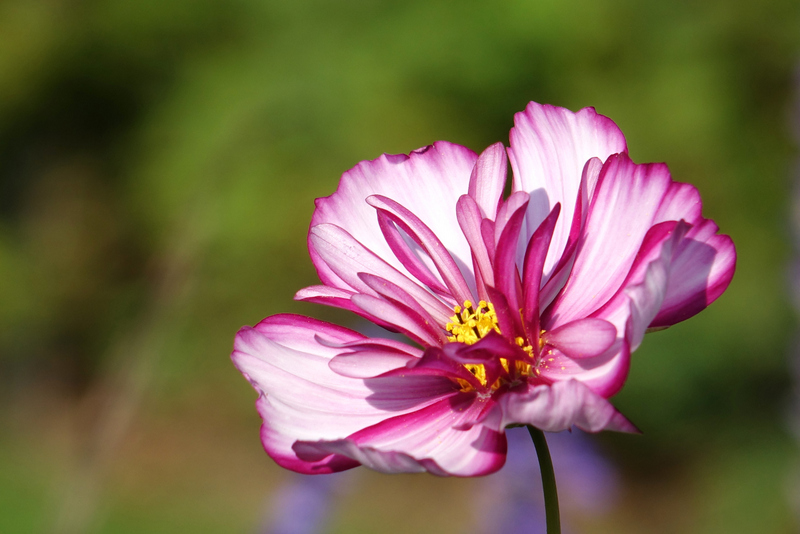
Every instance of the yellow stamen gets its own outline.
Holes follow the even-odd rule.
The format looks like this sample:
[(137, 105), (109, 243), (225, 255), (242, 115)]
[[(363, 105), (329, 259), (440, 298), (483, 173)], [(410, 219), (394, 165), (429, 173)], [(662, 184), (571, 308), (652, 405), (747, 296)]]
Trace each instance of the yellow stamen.
[(452, 334), (448, 337), (448, 341), (465, 343), (471, 345), (475, 343), (487, 335), (492, 330), (500, 333), (496, 314), (493, 305), (484, 301), (479, 302), (477, 308), (474, 309), (472, 301), (466, 300), (463, 307), (456, 305), (454, 308), (455, 315), (450, 318), (451, 322), (446, 323), (446, 330)]
[[(468, 300), (463, 303), (463, 307), (458, 305), (454, 307), (454, 316), (450, 317), (451, 321), (446, 324), (445, 329), (451, 334), (447, 339), (451, 342), (460, 342), (469, 345), (476, 343), (492, 331), (501, 333), (494, 307), (491, 303), (481, 300), (475, 308), (472, 302)], [(532, 372), (531, 364), (520, 361), (514, 362), (513, 373), (508, 361), (504, 358), (500, 358), (500, 363), (505, 371), (520, 376), (530, 376)], [(484, 364), (465, 364), (464, 366), (473, 374), (484, 388), (487, 384), (486, 371)], [(533, 357), (533, 349), (521, 336), (514, 340), (529, 356)], [(462, 387), (462, 391), (470, 391), (474, 388), (466, 380), (456, 379)], [(500, 379), (490, 386), (492, 390), (497, 389), (500, 385)]]

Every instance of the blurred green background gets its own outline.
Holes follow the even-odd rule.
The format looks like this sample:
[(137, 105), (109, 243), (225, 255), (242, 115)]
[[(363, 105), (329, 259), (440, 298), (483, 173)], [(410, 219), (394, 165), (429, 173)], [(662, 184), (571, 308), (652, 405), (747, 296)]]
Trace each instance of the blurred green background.
[[(696, 184), (704, 198), (704, 213), (735, 239), (740, 256), (730, 291), (697, 318), (646, 338), (616, 404), (645, 432), (643, 436), (601, 434), (594, 440), (621, 472), (623, 487), (615, 507), (600, 517), (568, 512), (573, 531), (589, 533), (795, 533), (800, 481), (792, 424), (796, 319), (787, 275), (792, 254), (791, 202), (798, 150), (792, 137), (795, 73), (800, 61), (800, 4), (795, 0), (638, 2), (631, 0), (506, 0), (494, 2), (178, 0), (156, 1), (3, 0), (0, 8), (0, 532), (255, 532), (287, 476), (261, 451), (254, 392), (228, 360), (236, 330), (269, 314), (292, 311), (352, 325), (348, 315), (291, 300), (295, 290), (317, 281), (304, 244), (314, 198), (332, 193), (342, 172), (383, 152), (401, 154), (444, 138), (478, 150), (507, 138), (514, 114), (532, 100), (578, 109), (589, 105), (618, 122), (635, 162), (667, 161), (675, 179)], [(481, 480), (438, 479), (428, 475), (386, 477), (363, 470), (337, 499), (328, 524), (331, 533), (470, 533), (477, 517), (493, 514), (479, 500)]]

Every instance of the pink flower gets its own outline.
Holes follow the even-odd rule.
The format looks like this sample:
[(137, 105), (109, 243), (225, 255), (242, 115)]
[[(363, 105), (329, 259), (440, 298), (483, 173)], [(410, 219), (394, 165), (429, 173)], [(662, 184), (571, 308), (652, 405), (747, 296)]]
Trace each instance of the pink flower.
[(389, 330), (402, 333), (422, 348), (383, 338), (368, 338), (354, 331), (310, 318), (288, 314), (272, 316), (237, 333), (232, 359), (260, 394), (256, 404), (263, 421), (261, 436), (266, 451), (279, 465), (303, 473), (329, 473), (361, 465), (389, 473), (427, 471), (439, 475), (474, 476), (494, 472), (504, 464), (506, 451), (505, 426), (525, 423), (550, 432), (576, 426), (587, 431), (637, 431), (608, 401), (626, 381), (631, 352), (639, 346), (648, 328), (668, 327), (701, 311), (725, 290), (733, 275), (736, 256), (732, 240), (701, 214), (701, 200), (695, 187), (673, 181), (665, 164), (634, 164), (628, 156), (624, 136), (612, 121), (588, 107), (578, 112), (532, 103), (515, 117), (508, 153), (513, 171), (512, 194), (503, 200), (507, 169), (506, 151), (498, 142), (478, 156), (465, 147), (441, 141), (407, 155), (387, 155), (360, 164), (344, 174), (334, 195), (317, 200), (308, 238), (310, 254), (323, 284), (301, 290), (295, 298), (348, 309)]

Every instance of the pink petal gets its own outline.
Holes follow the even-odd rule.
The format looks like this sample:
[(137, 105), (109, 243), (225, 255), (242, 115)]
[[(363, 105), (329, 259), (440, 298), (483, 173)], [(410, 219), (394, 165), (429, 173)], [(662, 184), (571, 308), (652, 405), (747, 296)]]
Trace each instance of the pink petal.
[(456, 216), (463, 233), (469, 244), (473, 255), (473, 260), (476, 265), (476, 278), (479, 277), (483, 284), (493, 286), (494, 284), (493, 270), (490, 257), (482, 236), (481, 229), (481, 214), (479, 206), (471, 196), (467, 195), (463, 195), (459, 200), (457, 206)]
[(390, 302), (402, 308), (407, 309), (417, 317), (422, 320), (425, 324), (443, 344), (447, 340), (443, 333), (446, 323), (437, 322), (425, 309), (425, 308), (415, 301), (414, 298), (397, 285), (383, 278), (367, 273), (360, 273), (359, 277), (374, 291)]
[(682, 222), (667, 221), (652, 227), (646, 236), (628, 275), (619, 292), (594, 314), (613, 323), (620, 329), (630, 317), (632, 321), (631, 340), (631, 350), (638, 348), (648, 327), (659, 311), (666, 296), (672, 261), (689, 229), (688, 223)]
[(413, 277), (433, 291), (438, 294), (447, 296), (451, 293), (442, 282), (420, 258), (420, 254), (425, 254), (421, 246), (401, 231), (390, 217), (382, 211), (378, 211), (377, 215), (379, 225), (386, 241), (392, 250), (395, 256)]
[(356, 293), (351, 290), (346, 290), (320, 285), (306, 287), (300, 290), (294, 295), (294, 300), (317, 303), (344, 309), (358, 313), (357, 308), (350, 301), (350, 297)]
[[(350, 458), (372, 469), (386, 473), (418, 472), (427, 471), (438, 476), (477, 476), (489, 474), (499, 469), (504, 463), (507, 446), (504, 433), (501, 429), (499, 410), (484, 418), (484, 412), (492, 408), (492, 401), (479, 401), (474, 393), (463, 393), (430, 405), (417, 411), (389, 419), (358, 432), (342, 440), (299, 443), (296, 448), (300, 456), (315, 461), (329, 453)], [(469, 424), (481, 418), (481, 424)], [(463, 430), (456, 430), (465, 426), (470, 428)]]
[(556, 204), (552, 211), (533, 234), (528, 244), (523, 265), (523, 322), (528, 333), (528, 337), (534, 345), (538, 346), (540, 327), (540, 310), (539, 303), (544, 261), (551, 241), (553, 231), (560, 212), (560, 204)]
[(603, 168), (589, 212), (583, 234), (578, 244), (578, 252), (569, 278), (561, 293), (545, 313), (548, 322), (559, 324), (587, 316), (599, 308), (618, 292), (628, 274), (646, 233), (652, 225), (654, 215), (671, 184), (671, 179), (665, 164), (635, 165), (624, 153), (610, 157)]
[[(549, 349), (545, 357), (545, 367), (540, 370), (542, 378), (559, 381), (573, 378), (580, 381), (596, 393), (606, 398), (614, 394), (622, 387), (629, 369), (630, 353), (639, 346), (648, 326), (660, 308), (666, 292), (670, 264), (676, 249), (686, 233), (688, 224), (669, 221), (654, 226), (648, 233), (625, 281), (618, 293), (594, 314), (596, 318), (600, 318), (614, 325), (618, 334), (624, 333), (624, 339), (617, 338), (605, 352), (596, 356), (575, 360), (557, 348)], [(557, 332), (558, 328), (545, 322), (544, 326), (549, 332)]]
[(571, 358), (554, 346), (545, 346), (545, 352), (542, 356), (542, 360), (537, 368), (537, 375), (544, 379), (554, 382), (558, 382), (570, 380), (578, 380), (596, 394), (604, 398), (608, 398), (618, 393), (624, 384), (630, 368), (632, 320), (629, 313), (628, 318), (621, 327), (617, 328), (619, 334), (624, 333), (624, 337), (616, 338), (610, 347), (602, 353), (594, 357), (580, 358)]
[[(311, 227), (330, 222), (338, 226), (400, 272), (408, 274), (386, 242), (376, 220), (375, 211), (364, 201), (371, 195), (382, 195), (397, 201), (423, 221), (457, 259), (464, 264), (470, 263), (470, 250), (453, 216), (458, 198), (468, 191), (471, 172), (478, 156), (465, 147), (445, 142), (437, 143), (406, 155), (384, 155), (372, 161), (364, 161), (343, 174), (337, 191), (329, 197), (317, 199)], [(309, 238), (309, 250), (320, 277), (325, 285), (350, 289), (318, 254), (315, 243)]]
[[(260, 394), (257, 406), (263, 420), (262, 441), (267, 452), (282, 466), (303, 473), (323, 473), (354, 467), (355, 463), (341, 456), (334, 456), (312, 462), (299, 459), (291, 447), (296, 440), (339, 439), (391, 417), (415, 411), (454, 394), (453, 382), (447, 378), (433, 377), (379, 378), (364, 380), (348, 378), (333, 372), (328, 366), (332, 358), (349, 350), (321, 344), (317, 339), (321, 338), (332, 344), (352, 343), (364, 340), (364, 336), (340, 327), (305, 317), (292, 315), (277, 315), (266, 319), (253, 328), (245, 327), (237, 335), (232, 356), (233, 362)], [(388, 349), (393, 355), (397, 349)]]
[[(388, 216), (394, 223), (399, 225), (426, 253), (441, 276), (450, 293), (457, 302), (462, 302), (474, 298), (471, 289), (465, 278), (475, 281), (473, 273), (462, 263), (466, 272), (462, 272), (458, 265), (442, 242), (418, 217), (400, 204), (389, 198), (378, 195), (374, 195), (367, 198), (369, 204)], [(464, 258), (471, 260), (471, 254)], [(463, 238), (459, 228), (459, 236)]]
[(487, 219), (482, 219), (480, 229), (483, 241), (490, 259), (493, 263), (496, 250), (495, 225), (494, 221)]
[(547, 332), (544, 337), (545, 343), (553, 346), (570, 358), (577, 359), (596, 357), (603, 353), (610, 348), (616, 339), (617, 330), (614, 325), (604, 320), (594, 318), (578, 319)]
[(351, 297), (351, 302), (365, 313), (367, 317), (384, 326), (389, 326), (391, 330), (404, 333), (416, 342), (424, 346), (435, 346), (443, 344), (446, 340), (444, 333), (438, 326), (431, 324), (409, 307), (380, 298), (364, 294), (357, 294)]
[(655, 221), (684, 220), (694, 226), (681, 246), (670, 268), (670, 282), (663, 306), (652, 326), (657, 327), (669, 326), (693, 316), (718, 298), (728, 286), (735, 270), (736, 256), (735, 248), (730, 238), (724, 235), (717, 235), (718, 228), (713, 221), (703, 218), (701, 214), (702, 205), (699, 193), (693, 185), (675, 182), (671, 187), (658, 210)]
[(509, 304), (505, 295), (502, 291), (491, 287), (487, 287), (487, 293), (489, 297), (489, 301), (493, 303), (498, 321), (498, 325), (502, 333), (511, 340), (525, 335), (521, 322), (521, 319), (518, 312), (512, 311), (514, 310)]
[(479, 157), (473, 169), (470, 179), (468, 193), (480, 209), (480, 213), (483, 218), (495, 219), (499, 203), (501, 201), (507, 178), (507, 161), (505, 149), (502, 143), (496, 143), (487, 148)]
[[(552, 380), (578, 379), (593, 391), (606, 398), (614, 394), (622, 387), (629, 369), (630, 353), (639, 346), (649, 325), (660, 308), (666, 293), (670, 265), (676, 249), (688, 230), (688, 224), (669, 221), (654, 226), (648, 233), (624, 283), (618, 293), (594, 314), (596, 318), (600, 318), (614, 325), (618, 334), (624, 332), (624, 339), (616, 339), (606, 351), (596, 356), (575, 360), (557, 348), (546, 355), (546, 366), (541, 372), (542, 377)], [(548, 334), (559, 330), (544, 322)]]
[(660, 310), (650, 326), (655, 327), (669, 326), (693, 316), (717, 299), (729, 285), (735, 271), (736, 259), (736, 249), (730, 237), (716, 234), (717, 228), (713, 221), (704, 219), (691, 229), (679, 247), (670, 267), (670, 276), (666, 294)]
[(576, 203), (572, 224), (562, 256), (556, 263), (551, 272), (543, 273), (544, 284), (540, 292), (539, 303), (540, 309), (544, 309), (551, 304), (555, 297), (565, 284), (573, 266), (579, 238), (584, 227), (589, 205), (593, 195), (602, 165), (598, 158), (592, 158), (586, 164), (582, 175), (581, 184)]
[(494, 222), (494, 242), (498, 243), (505, 228), (513, 214), (517, 212), (519, 208), (528, 204), (530, 198), (528, 194), (524, 192), (514, 192), (509, 198), (502, 202), (498, 210), (496, 218)]
[(531, 236), (556, 203), (562, 203), (562, 213), (554, 232), (553, 243), (543, 271), (549, 275), (563, 254), (569, 235), (582, 173), (587, 162), (594, 157), (604, 161), (612, 154), (627, 152), (625, 138), (617, 126), (607, 117), (597, 114), (593, 108), (585, 108), (575, 113), (563, 108), (531, 102), (524, 112), (515, 114), (515, 125), (510, 134), (509, 157), (514, 174), (512, 190), (528, 192), (531, 196), (526, 223), (525, 236)]
[(510, 392), (502, 397), (500, 401), (503, 411), (503, 426), (511, 424), (529, 424), (545, 431), (556, 432), (568, 429), (574, 425), (587, 432), (598, 432), (602, 430), (610, 430), (624, 432), (637, 432), (637, 428), (621, 414), (605, 399), (592, 391), (582, 383), (576, 380), (568, 380), (549, 385), (528, 386), (526, 390)]
[(662, 201), (654, 218), (655, 222), (684, 220), (693, 226), (701, 220), (701, 214), (702, 204), (699, 192), (693, 185), (679, 182), (673, 182), (667, 192)]
[(398, 368), (403, 368), (410, 362), (416, 359), (406, 353), (375, 350), (365, 350), (356, 352), (339, 354), (330, 360), (329, 367), (338, 375), (353, 378), (372, 378)]
[(378, 295), (357, 275), (362, 272), (373, 274), (394, 283), (410, 295), (438, 322), (445, 325), (452, 312), (451, 306), (445, 304), (430, 292), (404, 275), (357, 241), (343, 229), (331, 224), (322, 224), (311, 228), (308, 241), (313, 244), (320, 261), (324, 261), (330, 270), (347, 290), (374, 295)]
[(523, 203), (517, 207), (516, 211), (510, 216), (498, 241), (494, 262), (494, 276), (496, 288), (504, 294), (509, 307), (513, 312), (514, 322), (519, 323), (520, 331), (522, 326), (519, 312), (522, 308), (522, 290), (520, 277), (516, 262), (516, 255), (519, 238), (527, 205)]

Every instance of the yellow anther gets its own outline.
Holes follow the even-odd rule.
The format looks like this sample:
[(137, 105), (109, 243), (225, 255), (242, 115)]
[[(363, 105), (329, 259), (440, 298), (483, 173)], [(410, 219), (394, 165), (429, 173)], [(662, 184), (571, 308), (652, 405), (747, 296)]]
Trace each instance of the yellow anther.
[(492, 306), (484, 301), (480, 301), (477, 308), (473, 308), (473, 303), (468, 300), (463, 303), (463, 307), (458, 305), (454, 307), (455, 316), (450, 317), (451, 322), (447, 323), (445, 329), (451, 334), (447, 339), (452, 342), (462, 342), (470, 345), (475, 343), (484, 337), (493, 330), (499, 333), (500, 332), (496, 315)]
[[(453, 307), (454, 314), (444, 328), (450, 335), (446, 338), (451, 342), (460, 342), (469, 345), (476, 343), (493, 331), (501, 333), (496, 313), (492, 303), (481, 300), (475, 308), (470, 300), (465, 300), (462, 306), (457, 305)], [(504, 358), (500, 358), (500, 363), (504, 371), (513, 376), (531, 376), (534, 372), (539, 375), (539, 370), (533, 368), (531, 364), (523, 361), (510, 362)], [(491, 385), (487, 385), (486, 367), (481, 364), (464, 364), (464, 366), (484, 387), (489, 386), (493, 391), (502, 385), (500, 377)], [(514, 342), (530, 356), (534, 356), (533, 349), (524, 337), (516, 337)], [(467, 392), (475, 389), (466, 379), (455, 379), (463, 391)]]

